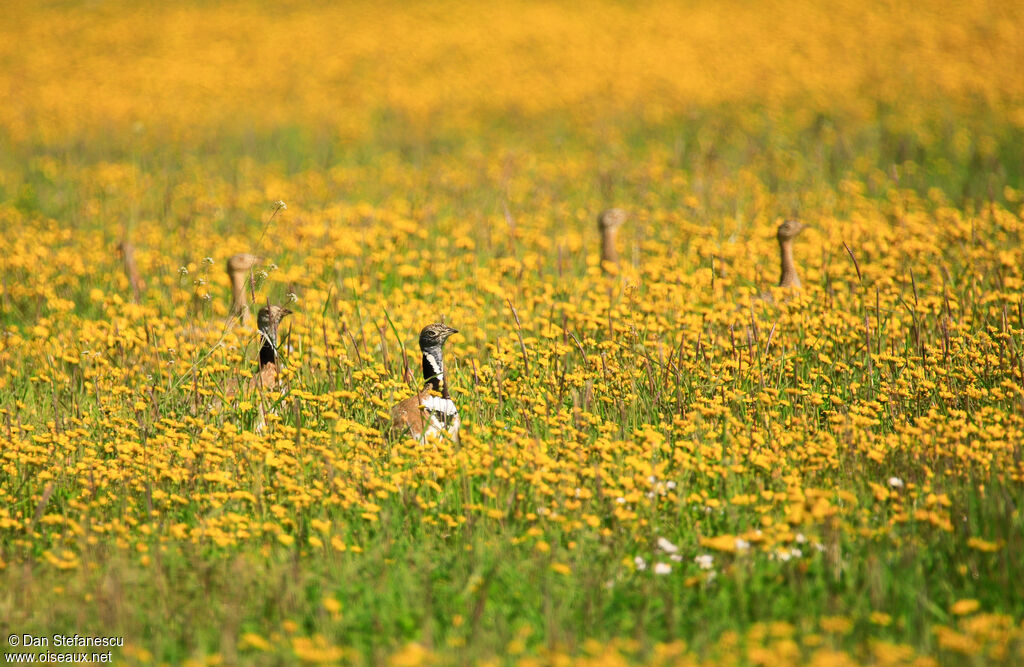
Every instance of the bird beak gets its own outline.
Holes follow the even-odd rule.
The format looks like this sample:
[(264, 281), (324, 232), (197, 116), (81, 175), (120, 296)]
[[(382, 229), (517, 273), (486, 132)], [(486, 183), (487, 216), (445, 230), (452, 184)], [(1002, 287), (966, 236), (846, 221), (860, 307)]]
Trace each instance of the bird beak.
[(289, 309), (285, 308), (282, 308), (282, 317), (289, 315), (293, 313), (294, 312)]

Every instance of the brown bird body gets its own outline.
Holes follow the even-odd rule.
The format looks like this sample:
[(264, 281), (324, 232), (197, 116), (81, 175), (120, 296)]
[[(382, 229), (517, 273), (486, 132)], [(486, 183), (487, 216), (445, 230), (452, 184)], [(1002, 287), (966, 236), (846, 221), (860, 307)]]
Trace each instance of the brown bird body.
[(432, 424), (424, 406), (433, 396), (428, 386), (415, 395), (402, 400), (391, 409), (391, 426), (394, 433), (406, 433), (414, 439), (422, 441)]
[(780, 277), (779, 286), (789, 288), (799, 288), (801, 284), (797, 271), (793, 253), (793, 246), (794, 240), (804, 228), (804, 224), (797, 220), (789, 219), (780, 224), (777, 231), (777, 236), (780, 252)]
[(609, 273), (613, 267), (617, 267), (619, 260), (618, 251), (616, 245), (618, 229), (628, 218), (628, 214), (623, 209), (614, 208), (603, 211), (598, 217), (598, 225), (601, 236), (601, 265), (604, 272)]
[(261, 365), (258, 372), (250, 379), (249, 384), (250, 391), (269, 390), (277, 388), (277, 381), (279, 373), (276, 362), (268, 362)]
[(421, 442), (434, 438), (448, 438), (458, 443), (461, 422), (457, 408), (451, 398), (444, 374), (443, 357), (443, 344), (456, 330), (443, 324), (430, 324), (421, 331), (419, 342), (421, 348), (424, 386), (420, 392), (401, 401), (392, 408), (390, 431), (393, 436), (408, 436)]

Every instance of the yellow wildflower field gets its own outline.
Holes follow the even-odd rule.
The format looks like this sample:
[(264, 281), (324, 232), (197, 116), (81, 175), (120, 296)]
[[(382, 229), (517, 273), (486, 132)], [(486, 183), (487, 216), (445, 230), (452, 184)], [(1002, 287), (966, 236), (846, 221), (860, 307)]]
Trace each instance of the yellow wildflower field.
[[(1008, 664), (1024, 660), (1024, 462), (1024, 76), (1024, 8), (1013, 2), (785, 2), (408, 3), (219, 2), (16, 2), (0, 25), (0, 453), (0, 608), (8, 655), (62, 651), (59, 637), (120, 638), (106, 657), (123, 664)], [(423, 389), (418, 333), (433, 321), (459, 329), (444, 348), (444, 380), (462, 420), (458, 440), (387, 437), (391, 406)], [(292, 310), (277, 329), (275, 387), (254, 383), (263, 343), (255, 313), (271, 303)], [(627, 212), (615, 239), (618, 261), (602, 261), (599, 213), (615, 206)], [(780, 251), (792, 252), (800, 286), (780, 288)], [(224, 267), (241, 252), (260, 258), (235, 284)], [(780, 243), (776, 230), (788, 218), (805, 224), (796, 239)]]

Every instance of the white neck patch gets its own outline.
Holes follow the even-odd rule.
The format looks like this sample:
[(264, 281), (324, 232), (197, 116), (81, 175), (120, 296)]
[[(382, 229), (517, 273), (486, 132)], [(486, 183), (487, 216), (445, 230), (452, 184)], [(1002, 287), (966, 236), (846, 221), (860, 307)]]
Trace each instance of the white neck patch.
[(430, 366), (434, 376), (436, 377), (437, 381), (443, 383), (443, 372), (439, 361), (431, 354), (427, 352), (423, 352), (424, 357)]

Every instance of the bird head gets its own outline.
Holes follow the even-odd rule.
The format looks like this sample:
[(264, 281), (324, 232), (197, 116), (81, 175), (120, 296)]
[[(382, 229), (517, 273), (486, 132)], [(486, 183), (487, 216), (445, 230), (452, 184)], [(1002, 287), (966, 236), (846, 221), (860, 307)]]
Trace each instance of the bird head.
[(254, 266), (262, 262), (264, 258), (248, 253), (241, 253), (231, 256), (227, 261), (227, 270), (229, 274), (234, 274), (250, 270)]
[(787, 241), (796, 237), (804, 229), (806, 225), (797, 219), (787, 219), (778, 226), (777, 233), (777, 237), (779, 241)]
[(618, 208), (612, 208), (604, 211), (598, 216), (598, 226), (603, 231), (608, 231), (616, 229), (624, 223), (628, 219), (629, 215), (625, 210)]
[(276, 331), (279, 324), (284, 317), (292, 313), (290, 309), (275, 305), (268, 305), (261, 308), (258, 313), (257, 322), (259, 329), (265, 332)]
[(419, 341), (421, 349), (425, 349), (442, 346), (449, 337), (459, 331), (443, 323), (435, 323), (425, 326), (420, 334)]

